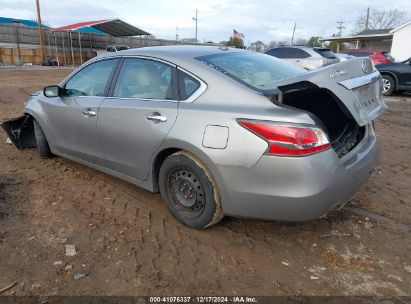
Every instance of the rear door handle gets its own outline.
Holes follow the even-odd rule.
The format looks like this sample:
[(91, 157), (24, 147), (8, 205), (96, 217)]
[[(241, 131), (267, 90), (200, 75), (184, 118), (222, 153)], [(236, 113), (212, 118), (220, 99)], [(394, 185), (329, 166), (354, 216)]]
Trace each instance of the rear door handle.
[(83, 116), (84, 116), (88, 118), (93, 117), (91, 116), (96, 116), (96, 112), (91, 110), (92, 109), (87, 109), (82, 111)]
[(161, 122), (166, 122), (167, 120), (167, 118), (158, 113), (153, 113), (146, 116), (146, 118), (147, 120)]

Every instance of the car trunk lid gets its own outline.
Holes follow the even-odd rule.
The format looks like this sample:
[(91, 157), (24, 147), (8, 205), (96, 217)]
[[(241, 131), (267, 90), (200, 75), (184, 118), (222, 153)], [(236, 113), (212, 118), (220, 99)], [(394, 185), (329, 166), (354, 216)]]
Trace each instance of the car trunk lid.
[[(344, 106), (352, 116), (359, 126), (364, 126), (381, 115), (386, 107), (383, 99), (381, 87), (381, 75), (373, 67), (371, 60), (367, 58), (346, 61), (302, 74), (297, 76), (279, 81), (276, 84), (281, 92), (277, 99), (281, 104), (284, 93), (289, 93), (307, 86), (298, 84), (308, 83), (320, 89), (324, 89), (336, 97)], [(314, 100), (309, 102), (316, 102)]]

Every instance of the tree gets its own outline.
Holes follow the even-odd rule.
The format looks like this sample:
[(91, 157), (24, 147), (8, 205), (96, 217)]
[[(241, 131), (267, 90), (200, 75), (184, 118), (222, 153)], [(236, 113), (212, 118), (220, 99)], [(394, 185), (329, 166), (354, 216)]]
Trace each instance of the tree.
[(301, 38), (297, 39), (294, 43), (294, 45), (307, 45), (307, 40), (303, 38)]
[[(397, 9), (385, 10), (380, 10), (372, 9), (369, 14), (368, 23), (368, 29), (374, 30), (375, 29), (389, 29), (394, 28), (400, 25), (405, 22), (406, 13)], [(364, 15), (359, 16), (355, 23), (354, 32), (357, 33), (366, 29), (367, 13), (362, 14)]]
[(263, 52), (265, 51), (267, 46), (261, 41), (256, 41), (251, 43), (248, 49), (258, 52)]
[(234, 38), (235, 37), (231, 37), (230, 36), (229, 41), (226, 42), (226, 46), (231, 46), (237, 48), (244, 48), (244, 43), (242, 39)]
[(307, 45), (311, 47), (318, 47), (322, 46), (322, 45), (319, 41), (320, 36), (313, 36), (308, 40)]
[(278, 46), (278, 43), (275, 41), (273, 40), (269, 42), (267, 46), (266, 45), (267, 50), (274, 48)]

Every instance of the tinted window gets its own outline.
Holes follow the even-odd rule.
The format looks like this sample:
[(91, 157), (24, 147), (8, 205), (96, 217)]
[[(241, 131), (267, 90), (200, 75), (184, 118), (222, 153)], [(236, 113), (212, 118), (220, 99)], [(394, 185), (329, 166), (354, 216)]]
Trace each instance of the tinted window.
[(195, 79), (189, 75), (181, 71), (179, 71), (179, 91), (181, 100), (185, 100), (189, 98), (200, 86), (200, 82)]
[(276, 89), (274, 82), (283, 79), (298, 75), (304, 73), (304, 69), (298, 67), (264, 54), (248, 52), (233, 52), (231, 53), (220, 53), (206, 56), (198, 57), (196, 59), (239, 82), (259, 91), (265, 92)]
[(307, 58), (311, 56), (306, 52), (300, 49), (296, 48), (286, 47), (281, 47), (283, 48), (278, 48), (270, 50), (268, 53), (270, 55), (279, 58)]
[(331, 59), (335, 59), (336, 57), (335, 53), (330, 50), (331, 49), (314, 49), (315, 51), (323, 57)]
[(172, 84), (172, 68), (167, 64), (151, 60), (141, 59), (125, 59), (124, 61), (116, 83), (113, 95), (115, 97), (130, 98), (153, 99), (161, 100), (168, 99), (173, 99)]
[(267, 52), (267, 54), (278, 58), (286, 58), (287, 52), (282, 48), (275, 48), (277, 49), (272, 49)]
[(350, 55), (357, 57), (366, 57), (371, 56), (375, 53), (371, 52), (364, 52), (360, 51), (358, 52), (349, 52)]
[(114, 59), (110, 60), (105, 60), (94, 63), (91, 64), (82, 69), (66, 82), (65, 87), (67, 95), (72, 96), (105, 96), (105, 91), (108, 79), (116, 66), (118, 59)]
[(290, 56), (289, 58), (306, 58), (311, 57), (308, 53), (303, 50), (296, 48), (290, 48), (289, 52)]

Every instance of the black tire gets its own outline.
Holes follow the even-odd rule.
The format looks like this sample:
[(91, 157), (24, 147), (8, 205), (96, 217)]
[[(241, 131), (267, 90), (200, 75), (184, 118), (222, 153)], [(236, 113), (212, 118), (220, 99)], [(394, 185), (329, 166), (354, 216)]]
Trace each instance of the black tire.
[(43, 131), (40, 126), (36, 120), (33, 120), (34, 129), (34, 133), (36, 141), (37, 146), (38, 156), (41, 158), (50, 158), (52, 155), (49, 145)]
[(224, 217), (223, 213), (219, 193), (214, 179), (205, 166), (200, 160), (193, 155), (187, 152), (179, 151), (165, 159), (160, 169), (159, 180), (160, 193), (165, 204), (175, 218), (189, 227), (199, 229), (208, 227), (217, 223)]
[(383, 79), (383, 94), (384, 96), (388, 96), (392, 94), (395, 90), (396, 83), (394, 78), (393, 77), (389, 75), (384, 74), (382, 75)]

